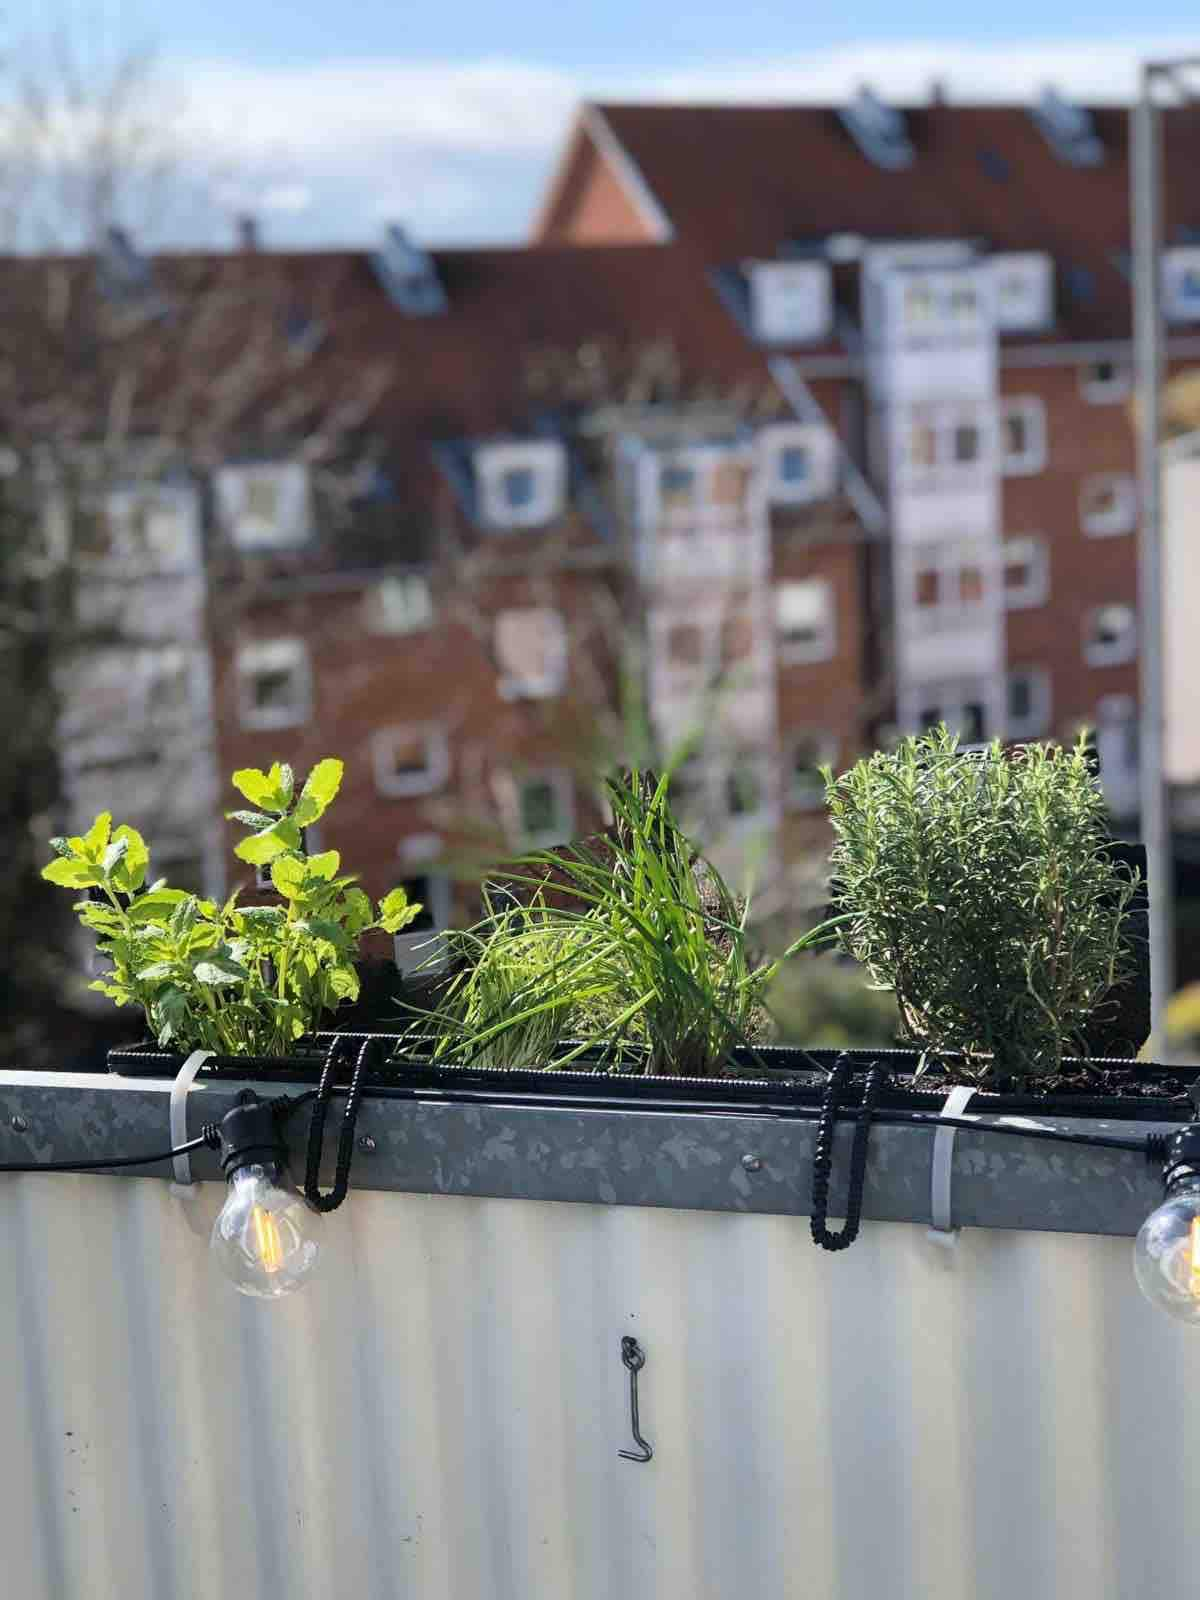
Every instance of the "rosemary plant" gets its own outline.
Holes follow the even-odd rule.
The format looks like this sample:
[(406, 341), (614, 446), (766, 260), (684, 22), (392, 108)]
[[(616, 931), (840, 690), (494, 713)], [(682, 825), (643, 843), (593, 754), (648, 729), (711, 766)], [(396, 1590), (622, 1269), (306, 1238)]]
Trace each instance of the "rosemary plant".
[(927, 735), (905, 738), (894, 753), (875, 753), (836, 779), (825, 770), (826, 795), (835, 836), (832, 864), (836, 908), (848, 916), (836, 933), (841, 946), (863, 964), (880, 987), (893, 990), (905, 1033), (927, 1052), (962, 1051), (986, 1074), (1022, 1078), (1054, 1073), (1067, 1050), (1081, 1050), (1085, 1022), (1132, 969), (1125, 918), (1138, 877), (1108, 857), (1105, 805), (1082, 736), (1071, 751), (1051, 743), (963, 752), (944, 726)]

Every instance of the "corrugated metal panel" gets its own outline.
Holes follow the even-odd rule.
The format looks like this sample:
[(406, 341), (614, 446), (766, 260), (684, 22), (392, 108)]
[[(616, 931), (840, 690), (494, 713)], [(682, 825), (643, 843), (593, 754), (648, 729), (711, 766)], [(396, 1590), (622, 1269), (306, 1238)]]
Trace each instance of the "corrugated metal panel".
[[(1128, 1241), (1046, 1234), (968, 1233), (948, 1252), (915, 1227), (875, 1223), (839, 1258), (814, 1251), (803, 1219), (357, 1192), (325, 1225), (326, 1273), (303, 1294), (275, 1307), (240, 1299), (214, 1277), (204, 1241), (222, 1191), (212, 1183), (181, 1203), (158, 1181), (36, 1176), (7, 1179), (0, 1215), (0, 1368), (6, 1376), (0, 1505), (5, 1595), (17, 1600), (187, 1600), (234, 1594), (441, 1600), (739, 1600), (751, 1596), (979, 1600), (1126, 1600), (1193, 1591), (1200, 1562), (1199, 1340), (1145, 1307), (1132, 1284)], [(656, 1458), (643, 1467), (616, 1458), (628, 1438), (627, 1386), (617, 1346), (628, 1331), (645, 1346), (641, 1415)]]

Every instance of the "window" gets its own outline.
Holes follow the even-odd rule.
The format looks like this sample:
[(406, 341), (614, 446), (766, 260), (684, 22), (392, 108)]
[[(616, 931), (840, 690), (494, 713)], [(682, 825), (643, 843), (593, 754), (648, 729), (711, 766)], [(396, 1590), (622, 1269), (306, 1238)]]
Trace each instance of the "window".
[(184, 649), (175, 645), (143, 652), (146, 720), (153, 723), (177, 721), (191, 711), (193, 704), (193, 657)]
[(990, 588), (987, 553), (979, 542), (955, 540), (924, 541), (914, 548), (913, 602), (919, 627), (970, 626), (975, 620), (975, 614), (987, 599)]
[(1041, 737), (1048, 732), (1051, 721), (1050, 675), (1042, 667), (1012, 668), (1007, 676), (1007, 701), (1006, 730), (1008, 737), (1015, 739), (1032, 739)]
[(1042, 471), (1046, 461), (1046, 416), (1044, 402), (1037, 396), (1023, 396), (1001, 400), (999, 415), (999, 446), (1002, 470), (1007, 475), (1028, 475)]
[(704, 666), (706, 654), (706, 631), (696, 624), (684, 623), (671, 625), (667, 630), (667, 655), (670, 666), (687, 668)]
[(1136, 653), (1136, 615), (1132, 606), (1124, 603), (1113, 603), (1094, 608), (1087, 613), (1084, 620), (1083, 652), (1085, 661), (1094, 666), (1121, 664), (1133, 660)]
[(551, 698), (562, 691), (566, 677), (567, 645), (564, 621), (559, 611), (542, 607), (523, 607), (498, 612), (494, 626), (494, 647), (500, 674), (498, 686), (503, 699)]
[(1027, 535), (1006, 540), (1003, 549), (1003, 584), (1005, 606), (1011, 610), (1029, 609), (1045, 604), (1049, 591), (1049, 563), (1047, 545), (1039, 536)]
[(1118, 535), (1132, 532), (1136, 524), (1137, 508), (1136, 486), (1132, 477), (1122, 474), (1102, 474), (1085, 479), (1081, 489), (1080, 502), (1080, 515), (1084, 534), (1095, 537)]
[(833, 431), (822, 423), (780, 423), (763, 428), (759, 436), (759, 450), (768, 498), (774, 503), (799, 504), (827, 498), (834, 493), (837, 485), (837, 444)]
[(1131, 368), (1127, 364), (1111, 360), (1101, 360), (1081, 366), (1079, 376), (1081, 394), (1089, 403), (1098, 404), (1117, 403), (1124, 400), (1130, 393), (1132, 384)]
[(239, 718), (243, 728), (265, 730), (297, 726), (307, 720), (311, 713), (311, 674), (307, 648), (300, 639), (278, 639), (243, 645), (238, 649), (236, 665)]
[[(452, 901), (450, 880), (444, 872), (434, 870), (429, 863), (441, 854), (441, 841), (435, 836), (416, 836), (402, 842), (398, 852), (407, 871), (398, 881), (410, 901), (422, 908), (412, 923), (394, 937), (394, 959), (401, 974), (424, 973), (432, 974), (445, 968), (449, 955), (447, 942), (442, 936), (450, 924)], [(425, 847), (432, 843), (432, 852)]]
[(1164, 312), (1168, 320), (1179, 322), (1200, 321), (1200, 247), (1168, 249), (1164, 254), (1162, 267)]
[(450, 758), (448, 739), (444, 727), (436, 724), (402, 726), (380, 730), (372, 736), (372, 751), (376, 785), (381, 795), (406, 796), (430, 793), (444, 786), (449, 776)]
[(565, 447), (559, 439), (479, 445), (474, 451), (474, 460), (480, 520), (486, 528), (502, 531), (543, 526), (561, 516), (566, 505), (567, 467)]
[(781, 664), (795, 664), (828, 660), (834, 655), (836, 635), (832, 588), (826, 579), (780, 582), (775, 587), (777, 648)]
[(750, 752), (737, 757), (726, 773), (724, 780), (724, 807), (726, 817), (735, 823), (760, 818), (767, 805), (768, 790), (766, 764), (762, 758)]
[(684, 462), (668, 461), (662, 467), (660, 478), (660, 492), (662, 509), (666, 512), (691, 510), (696, 503), (698, 488), (698, 475), (695, 467)]
[(799, 810), (819, 809), (824, 805), (825, 791), (820, 769), (824, 765), (832, 766), (838, 761), (839, 751), (837, 736), (823, 730), (806, 730), (792, 736), (787, 745), (787, 786), (785, 800), (791, 808)]
[(909, 468), (920, 472), (974, 466), (986, 462), (991, 453), (992, 420), (983, 404), (944, 403), (939, 404), (920, 403), (911, 407), (904, 435), (906, 460)]
[(543, 848), (568, 842), (574, 832), (574, 794), (569, 774), (560, 768), (542, 772), (528, 773), (505, 784), (506, 794), (505, 808), (508, 812), (510, 829), (524, 848)]
[(728, 612), (722, 620), (720, 627), (720, 655), (722, 670), (729, 670), (751, 657), (754, 649), (755, 638), (754, 615), (750, 609), (744, 607)]
[(988, 264), (994, 288), (996, 326), (1001, 333), (1038, 331), (1049, 328), (1053, 321), (1054, 268), (1050, 256), (1040, 252), (1016, 252), (998, 254), (989, 258)]
[(428, 581), (423, 575), (392, 576), (383, 579), (368, 592), (365, 603), (367, 627), (377, 634), (402, 635), (429, 627), (433, 620), (433, 601)]
[(1103, 696), (1097, 704), (1095, 741), (1100, 768), (1100, 781), (1110, 813), (1115, 817), (1127, 818), (1135, 816), (1139, 809), (1139, 731), (1136, 703), (1131, 695)]
[(313, 535), (308, 470), (303, 463), (259, 463), (222, 467), (216, 474), (215, 486), (218, 512), (226, 534), (236, 548), (250, 552), (294, 548), (306, 544)]
[(988, 738), (990, 718), (986, 683), (976, 680), (965, 680), (960, 682), (946, 682), (928, 685), (924, 693), (916, 697), (910, 723), (920, 730), (932, 729), (943, 723), (966, 744), (978, 743)]
[(767, 344), (809, 343), (828, 337), (832, 324), (832, 290), (830, 269), (827, 263), (819, 261), (797, 262), (754, 262), (749, 269), (750, 311), (754, 337)]
[(904, 297), (904, 317), (907, 324), (914, 327), (921, 327), (932, 321), (936, 315), (936, 303), (932, 288), (929, 283), (918, 281), (910, 284), (906, 287)]

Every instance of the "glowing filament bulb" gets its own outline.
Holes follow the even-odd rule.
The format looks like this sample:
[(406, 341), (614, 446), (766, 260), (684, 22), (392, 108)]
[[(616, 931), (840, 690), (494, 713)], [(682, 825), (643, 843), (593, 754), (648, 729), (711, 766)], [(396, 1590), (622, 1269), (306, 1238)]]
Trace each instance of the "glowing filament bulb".
[[(251, 1220), (256, 1250), (262, 1269), (269, 1274), (277, 1273), (283, 1265), (284, 1250), (278, 1224), (273, 1213), (263, 1205), (259, 1204), (253, 1207)], [(1194, 1284), (1200, 1285), (1200, 1273), (1194, 1265), (1193, 1270)], [(1195, 1287), (1193, 1292), (1200, 1293), (1200, 1287)]]

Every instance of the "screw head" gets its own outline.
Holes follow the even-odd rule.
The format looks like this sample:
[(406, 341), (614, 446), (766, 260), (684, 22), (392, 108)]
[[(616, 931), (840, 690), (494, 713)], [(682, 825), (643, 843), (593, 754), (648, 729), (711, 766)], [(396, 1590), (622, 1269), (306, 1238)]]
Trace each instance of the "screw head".
[(365, 1134), (360, 1136), (357, 1142), (358, 1148), (365, 1153), (373, 1153), (377, 1147), (375, 1139), (371, 1135)]
[(10, 1120), (10, 1127), (15, 1133), (22, 1134), (28, 1132), (28, 1122), (23, 1116), (17, 1115), (13, 1115)]
[(745, 1171), (753, 1173), (759, 1172), (762, 1168), (762, 1160), (757, 1154), (751, 1153), (742, 1155), (741, 1164)]

